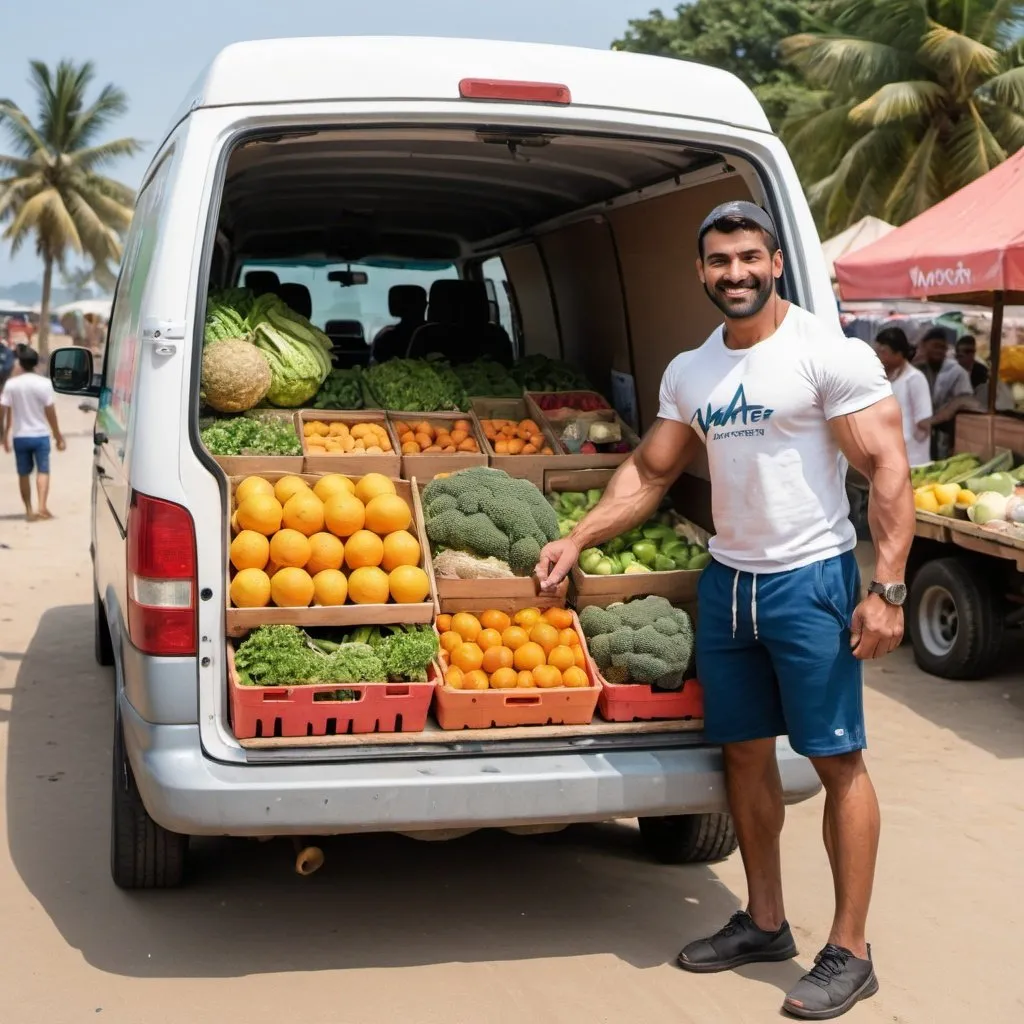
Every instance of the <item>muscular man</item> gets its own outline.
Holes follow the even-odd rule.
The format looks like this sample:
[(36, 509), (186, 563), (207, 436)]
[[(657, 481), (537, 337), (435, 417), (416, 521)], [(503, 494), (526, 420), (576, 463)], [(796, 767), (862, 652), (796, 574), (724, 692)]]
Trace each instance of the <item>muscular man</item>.
[[(776, 737), (787, 734), (794, 749), (811, 758), (825, 789), (823, 836), (835, 883), (836, 905), (829, 938), (811, 970), (786, 997), (783, 1009), (798, 1017), (820, 1020), (840, 1015), (878, 988), (865, 933), (879, 834), (879, 806), (861, 754), (865, 744), (861, 660), (882, 657), (899, 645), (903, 632), (904, 569), (914, 530), (914, 513), (900, 409), (874, 351), (777, 294), (784, 261), (771, 217), (752, 203), (732, 202), (714, 209), (699, 230), (697, 274), (726, 320), (699, 349), (678, 355), (663, 374), (659, 417), (633, 456), (618, 470), (597, 507), (565, 538), (544, 548), (536, 573), (548, 589), (564, 578), (582, 551), (645, 521), (703, 443), (710, 468), (716, 534), (710, 545), (714, 560), (702, 574), (698, 592), (697, 669), (705, 691), (706, 738), (723, 746), (728, 798), (747, 878), (749, 904), (714, 935), (689, 943), (679, 955), (679, 966), (694, 972), (722, 971), (753, 962), (786, 960), (797, 953), (784, 908), (779, 843), (785, 812), (775, 753)], [(869, 518), (875, 549), (876, 577), (863, 599), (844, 484), (847, 461), (871, 480)]]

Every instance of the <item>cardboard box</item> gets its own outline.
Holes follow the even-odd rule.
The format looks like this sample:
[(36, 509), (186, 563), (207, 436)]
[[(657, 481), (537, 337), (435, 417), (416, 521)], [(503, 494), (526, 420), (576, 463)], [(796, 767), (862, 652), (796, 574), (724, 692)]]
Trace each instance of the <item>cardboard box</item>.
[(260, 455), (246, 456), (214, 456), (215, 460), (226, 476), (243, 478), (250, 475), (263, 476), (270, 473), (281, 475), (302, 474), (304, 461), (303, 456), (274, 456)]
[[(541, 425), (549, 427), (558, 442), (557, 453), (557, 466), (562, 469), (614, 468), (624, 462), (639, 444), (641, 439), (622, 419), (616, 411), (610, 407), (600, 410), (585, 411), (569, 407), (552, 410), (542, 410), (537, 400), (545, 395), (558, 393), (537, 393), (529, 392), (526, 398), (543, 419)], [(602, 453), (587, 454), (570, 452), (567, 445), (561, 439), (568, 422), (580, 417), (618, 425), (622, 438), (630, 447), (630, 452)], [(604, 397), (594, 393), (599, 399)]]
[(435, 582), (440, 611), (453, 613), (459, 611), (494, 608), (504, 611), (512, 611), (527, 607), (546, 607), (565, 605), (570, 581), (564, 580), (554, 592), (542, 593), (535, 577), (517, 577), (505, 579), (457, 579), (436, 577)]
[[(296, 413), (295, 420), (297, 432), (301, 439), (304, 457), (303, 467), (305, 473), (340, 473), (350, 476), (360, 476), (373, 472), (397, 479), (401, 476), (400, 447), (384, 412), (371, 410), (351, 411), (303, 409)], [(378, 423), (386, 430), (393, 450), (384, 454), (327, 453), (319, 454), (315, 448), (311, 449), (304, 434), (305, 423), (317, 421), (329, 424), (341, 422), (350, 427), (360, 423)]]
[(488, 419), (505, 419), (519, 421), (526, 419), (533, 419), (540, 428), (547, 444), (556, 455), (516, 455), (498, 454), (490, 441), (486, 439), (489, 466), (502, 470), (511, 476), (530, 480), (540, 489), (543, 485), (544, 470), (552, 467), (561, 449), (553, 433), (536, 406), (526, 398), (486, 398), (472, 400), (472, 410), (480, 421)]
[[(410, 425), (425, 421), (435, 428), (442, 425), (450, 428), (457, 420), (467, 420), (470, 425), (470, 434), (477, 443), (480, 452), (438, 453), (414, 453), (401, 455), (401, 476), (406, 479), (415, 478), (425, 484), (441, 473), (449, 473), (468, 468), (488, 465), (487, 443), (481, 431), (479, 421), (473, 413), (425, 413), (389, 411), (387, 414), (392, 434), (400, 443), (401, 433), (397, 425), (403, 423)], [(398, 451), (402, 450), (399, 442)]]
[[(424, 530), (422, 508), (416, 483), (393, 478), (397, 493), (410, 504), (413, 514), (412, 530), (421, 546), (421, 566), (427, 573), (430, 589), (426, 601), (415, 603), (353, 604), (325, 607), (291, 607), (235, 608), (230, 603), (230, 583), (234, 573), (228, 552), (232, 538), (230, 521), (235, 509), (234, 492), (242, 477), (229, 479), (230, 495), (228, 514), (225, 521), (226, 534), (225, 551), (226, 585), (226, 634), (233, 637), (242, 636), (262, 625), (286, 624), (307, 627), (378, 625), (402, 623), (431, 623), (437, 613), (437, 596), (428, 543)], [(312, 487), (323, 474), (300, 474), (302, 478)], [(271, 473), (264, 476), (272, 483), (289, 474)]]

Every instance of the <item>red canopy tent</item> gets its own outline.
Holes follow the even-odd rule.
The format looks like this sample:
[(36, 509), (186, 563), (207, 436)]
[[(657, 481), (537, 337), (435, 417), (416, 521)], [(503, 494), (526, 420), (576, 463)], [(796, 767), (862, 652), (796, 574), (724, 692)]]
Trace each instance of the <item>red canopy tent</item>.
[(837, 260), (835, 267), (841, 297), (846, 300), (867, 299), (917, 299), (993, 306), (989, 411), (994, 412), (1004, 305), (1024, 303), (1024, 148), (980, 178), (872, 244)]

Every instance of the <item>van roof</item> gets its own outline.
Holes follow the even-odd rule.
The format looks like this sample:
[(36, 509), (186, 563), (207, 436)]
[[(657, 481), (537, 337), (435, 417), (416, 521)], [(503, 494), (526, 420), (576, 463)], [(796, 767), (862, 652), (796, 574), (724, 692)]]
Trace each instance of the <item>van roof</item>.
[(460, 79), (474, 77), (523, 81), (555, 82), (569, 86), (574, 106), (620, 109), (717, 121), (744, 128), (770, 132), (768, 120), (751, 91), (735, 76), (719, 69), (687, 61), (628, 53), (542, 44), (446, 38), (357, 36), (271, 39), (236, 43), (222, 50), (199, 79), (173, 123), (200, 107), (349, 100), (458, 100)]

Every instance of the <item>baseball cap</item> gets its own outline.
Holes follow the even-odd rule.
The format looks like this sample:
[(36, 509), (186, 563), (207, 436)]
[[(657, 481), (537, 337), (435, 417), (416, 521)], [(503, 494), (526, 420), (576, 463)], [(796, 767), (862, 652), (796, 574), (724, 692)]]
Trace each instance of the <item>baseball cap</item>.
[(770, 234), (773, 238), (778, 239), (778, 233), (772, 217), (763, 209), (751, 201), (736, 200), (723, 203), (713, 209), (702, 222), (698, 234), (698, 249), (700, 249), (704, 237), (714, 226), (719, 221), (726, 218), (739, 218), (750, 221)]

